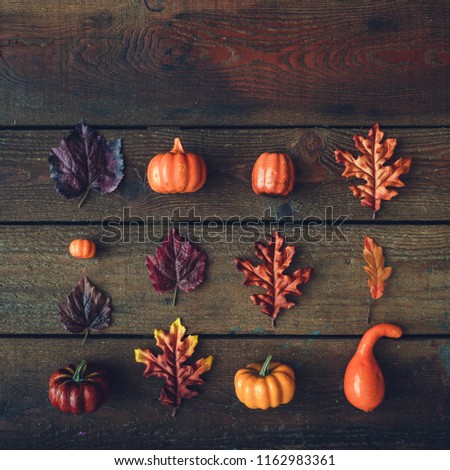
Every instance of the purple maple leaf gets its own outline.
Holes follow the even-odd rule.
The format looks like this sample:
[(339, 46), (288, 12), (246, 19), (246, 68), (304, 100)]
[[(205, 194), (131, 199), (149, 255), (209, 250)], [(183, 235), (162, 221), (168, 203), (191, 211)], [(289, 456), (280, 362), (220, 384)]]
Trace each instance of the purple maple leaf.
[(150, 279), (155, 290), (160, 293), (175, 291), (177, 287), (186, 292), (194, 290), (203, 280), (206, 267), (206, 254), (197, 249), (192, 243), (185, 239), (173, 228), (170, 228), (167, 236), (156, 250), (155, 255), (146, 257), (146, 265), (149, 271)]
[(124, 166), (123, 157), (121, 153), (121, 138), (107, 143), (105, 138), (90, 127), (82, 119), (67, 138), (61, 140), (60, 148), (52, 148), (49, 159), (50, 169), (50, 175), (55, 184), (56, 191), (68, 198), (77, 198), (91, 189), (101, 193), (109, 193), (116, 189), (124, 175), (123, 170)]
[(65, 329), (73, 333), (80, 333), (85, 332), (87, 336), (88, 331), (105, 329), (110, 325), (111, 321), (112, 306), (110, 297), (105, 294), (92, 285), (88, 278), (84, 277), (71, 291), (68, 296), (67, 301), (59, 304), (59, 317)]

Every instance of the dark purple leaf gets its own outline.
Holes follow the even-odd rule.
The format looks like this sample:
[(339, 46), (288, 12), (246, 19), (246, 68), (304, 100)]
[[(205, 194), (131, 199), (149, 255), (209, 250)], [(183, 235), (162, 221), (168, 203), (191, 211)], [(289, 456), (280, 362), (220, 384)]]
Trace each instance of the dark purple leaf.
[(206, 254), (197, 249), (193, 244), (186, 240), (173, 228), (170, 228), (167, 236), (161, 244), (156, 250), (155, 255), (146, 257), (146, 265), (149, 271), (150, 279), (154, 288), (157, 292), (162, 293), (174, 290), (177, 286), (184, 291), (187, 292), (194, 290), (203, 280), (206, 267)]
[(89, 278), (85, 277), (70, 291), (66, 302), (59, 304), (59, 316), (64, 328), (73, 333), (81, 333), (87, 330), (99, 330), (107, 328), (111, 322), (111, 318), (112, 306), (110, 297), (103, 293), (90, 283)]
[(62, 140), (59, 148), (53, 148), (49, 157), (50, 175), (55, 184), (57, 192), (68, 198), (75, 198), (80, 196), (89, 189), (102, 193), (109, 193), (116, 189), (124, 175), (123, 171), (124, 165), (121, 150), (121, 138), (107, 143), (104, 137), (96, 132), (82, 120), (81, 120), (68, 137)]

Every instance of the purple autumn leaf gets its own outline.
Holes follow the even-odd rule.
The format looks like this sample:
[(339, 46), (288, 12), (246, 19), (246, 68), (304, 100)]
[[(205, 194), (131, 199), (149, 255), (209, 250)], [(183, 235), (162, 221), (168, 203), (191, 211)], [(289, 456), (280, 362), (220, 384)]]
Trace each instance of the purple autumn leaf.
[(124, 166), (121, 150), (121, 138), (107, 143), (104, 137), (96, 132), (82, 120), (81, 120), (68, 137), (62, 140), (59, 148), (53, 148), (49, 157), (50, 171), (50, 176), (55, 183), (55, 187), (58, 192), (67, 198), (77, 198), (91, 189), (101, 193), (108, 193), (115, 190), (124, 176), (123, 170)]
[(175, 296), (177, 287), (186, 292), (194, 290), (203, 280), (206, 267), (206, 254), (197, 249), (193, 244), (186, 240), (173, 228), (170, 228), (167, 236), (161, 244), (156, 250), (155, 255), (146, 257), (146, 264), (153, 287), (157, 292), (162, 293), (173, 291)]
[(105, 294), (92, 285), (88, 278), (84, 277), (70, 292), (66, 302), (62, 302), (59, 306), (59, 316), (64, 328), (73, 333), (79, 333), (104, 329), (110, 325), (112, 308), (110, 297)]

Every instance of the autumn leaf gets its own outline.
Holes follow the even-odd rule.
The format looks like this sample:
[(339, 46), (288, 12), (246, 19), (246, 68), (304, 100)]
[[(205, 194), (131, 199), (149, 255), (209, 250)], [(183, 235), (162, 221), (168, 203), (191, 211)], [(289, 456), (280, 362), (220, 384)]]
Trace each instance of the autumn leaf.
[(124, 176), (123, 170), (124, 166), (121, 150), (121, 138), (107, 143), (104, 137), (96, 132), (82, 120), (81, 120), (68, 137), (62, 140), (59, 148), (53, 148), (49, 157), (50, 175), (55, 184), (56, 191), (69, 199), (76, 198), (85, 193), (78, 207), (80, 207), (91, 189), (101, 193), (109, 193), (115, 190)]
[(151, 282), (155, 290), (159, 293), (174, 291), (173, 305), (175, 305), (176, 292), (178, 287), (185, 292), (189, 292), (197, 288), (199, 284), (203, 281), (206, 267), (206, 254), (197, 249), (194, 245), (179, 234), (174, 228), (170, 228), (167, 236), (156, 250), (154, 256), (147, 255), (146, 260), (146, 265), (148, 269)]
[(398, 177), (409, 172), (411, 164), (411, 158), (400, 158), (390, 165), (385, 165), (391, 158), (397, 143), (396, 138), (389, 138), (382, 142), (385, 133), (379, 129), (379, 124), (375, 124), (370, 130), (367, 139), (360, 135), (354, 135), (355, 147), (363, 154), (355, 158), (349, 151), (335, 150), (336, 161), (345, 165), (345, 169), (341, 176), (348, 178), (353, 177), (363, 179), (367, 183), (355, 186), (351, 184), (350, 188), (355, 197), (361, 197), (361, 205), (369, 207), (373, 210), (373, 218), (380, 209), (382, 200), (390, 200), (399, 193), (388, 187), (403, 187), (404, 183)]
[(212, 356), (200, 359), (190, 365), (185, 363), (193, 354), (198, 342), (198, 336), (190, 335), (183, 339), (186, 330), (179, 318), (171, 324), (169, 334), (162, 330), (155, 329), (154, 334), (157, 346), (162, 350), (162, 354), (155, 355), (148, 349), (135, 349), (135, 361), (146, 365), (143, 376), (148, 377), (156, 376), (165, 379), (159, 399), (162, 404), (173, 407), (173, 416), (181, 405), (183, 399), (189, 399), (198, 395), (198, 392), (190, 387), (204, 384), (200, 376), (211, 369), (213, 360)]
[(302, 293), (297, 286), (308, 282), (312, 272), (312, 268), (299, 269), (291, 274), (284, 274), (285, 269), (289, 267), (295, 252), (295, 246), (284, 246), (284, 240), (276, 230), (271, 237), (267, 245), (259, 242), (255, 242), (256, 254), (263, 262), (262, 264), (254, 265), (248, 260), (235, 259), (235, 264), (238, 270), (242, 271), (246, 274), (244, 285), (249, 286), (254, 285), (263, 287), (267, 290), (265, 294), (257, 294), (250, 296), (255, 305), (262, 305), (262, 312), (272, 318), (272, 326), (275, 326), (276, 320), (282, 308), (291, 308), (296, 302), (286, 300), (287, 294), (302, 295)]
[(70, 291), (66, 302), (62, 302), (59, 306), (59, 317), (65, 329), (73, 333), (85, 333), (84, 342), (89, 332), (95, 330), (101, 330), (106, 328), (110, 325), (111, 321), (112, 306), (110, 297), (100, 291), (91, 283), (86, 276)]
[(364, 268), (369, 276), (368, 285), (370, 289), (371, 295), (374, 300), (381, 298), (384, 292), (387, 279), (391, 276), (392, 268), (390, 267), (385, 267), (384, 262), (383, 249), (375, 243), (373, 239), (369, 237), (365, 237), (364, 242), (364, 257), (367, 264)]

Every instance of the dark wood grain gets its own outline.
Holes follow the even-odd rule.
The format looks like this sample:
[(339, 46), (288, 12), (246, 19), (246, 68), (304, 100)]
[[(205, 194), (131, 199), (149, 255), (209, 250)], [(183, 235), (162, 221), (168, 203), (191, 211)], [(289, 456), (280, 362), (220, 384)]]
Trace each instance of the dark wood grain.
[(389, 125), (448, 125), (450, 47), (448, 33), (450, 26), (450, 3), (445, 0), (426, 2), (405, 0), (373, 2), (369, 0), (269, 1), (212, 2), (205, 0), (174, 2), (155, 2), (156, 8), (148, 9), (143, 1), (98, 0), (87, 5), (83, 2), (50, 1), (24, 2), (5, 0), (0, 7), (2, 19), (0, 73), (1, 125), (70, 125), (82, 116), (99, 124), (166, 125), (370, 125), (379, 120)]
[[(288, 241), (297, 239), (298, 251), (292, 267), (312, 267), (314, 271), (310, 282), (301, 287), (305, 295), (294, 299), (298, 305), (280, 314), (276, 329), (271, 329), (269, 317), (260, 313), (260, 308), (253, 305), (249, 296), (262, 290), (243, 286), (244, 275), (235, 268), (234, 257), (250, 258), (255, 261), (253, 240), (258, 234), (257, 229), (215, 229), (190, 231), (192, 238), (201, 242), (200, 246), (208, 255), (207, 279), (196, 291), (189, 293), (179, 292), (176, 309), (171, 306), (172, 294), (162, 295), (156, 293), (151, 286), (145, 264), (145, 255), (154, 253), (155, 245), (150, 238), (157, 241), (162, 233), (156, 228), (154, 235), (144, 227), (134, 226), (124, 231), (122, 239), (113, 244), (101, 227), (19, 226), (0, 227), (2, 262), (0, 268), (0, 333), (15, 334), (56, 334), (64, 332), (57, 315), (58, 305), (83, 276), (87, 275), (96, 285), (110, 294), (115, 308), (113, 325), (102, 334), (150, 334), (154, 327), (165, 327), (180, 315), (194, 332), (213, 334), (360, 334), (367, 329), (366, 316), (369, 294), (363, 256), (363, 239), (367, 234), (385, 249), (386, 265), (394, 268), (384, 296), (372, 306), (371, 323), (386, 321), (399, 323), (407, 334), (448, 334), (450, 295), (448, 271), (450, 266), (450, 226), (415, 227), (411, 226), (366, 227), (346, 226), (341, 233), (315, 229), (310, 232), (287, 229)], [(71, 239), (89, 236), (98, 242), (98, 256), (91, 260), (79, 260), (69, 257), (68, 248)]]
[[(108, 139), (123, 137), (126, 172), (126, 179), (112, 195), (92, 195), (81, 209), (77, 209), (78, 201), (68, 200), (56, 193), (49, 176), (48, 157), (51, 148), (59, 145), (61, 139), (69, 134), (69, 130), (49, 131), (0, 131), (0, 196), (2, 203), (0, 210), (0, 221), (100, 221), (108, 215), (128, 219), (154, 217), (153, 222), (158, 223), (163, 216), (186, 217), (193, 221), (193, 214), (201, 219), (219, 217), (225, 220), (241, 217), (256, 219), (274, 219), (279, 205), (285, 201), (291, 205), (296, 221), (312, 216), (330, 220), (342, 216), (348, 216), (349, 220), (371, 220), (372, 211), (361, 206), (349, 189), (349, 183), (340, 176), (344, 168), (335, 162), (334, 149), (354, 150), (352, 137), (355, 133), (366, 134), (368, 129), (185, 129), (172, 128), (134, 131), (120, 129), (103, 131)], [(386, 136), (398, 138), (398, 146), (393, 158), (411, 156), (413, 161), (411, 173), (402, 177), (406, 185), (393, 200), (384, 203), (377, 217), (381, 220), (450, 220), (450, 131), (446, 129), (387, 129)], [(146, 178), (146, 168), (151, 157), (158, 153), (170, 150), (175, 135), (182, 135), (187, 149), (205, 156), (208, 167), (208, 178), (205, 186), (197, 193), (185, 195), (162, 195), (149, 190)], [(284, 151), (293, 157), (297, 174), (297, 182), (293, 193), (284, 199), (256, 196), (251, 189), (251, 170), (256, 159), (263, 151)], [(333, 207), (333, 215), (325, 210), (327, 206)]]
[[(0, 367), (0, 448), (156, 449), (187, 448), (327, 449), (340, 448), (399, 449), (446, 448), (450, 439), (448, 339), (419, 339), (381, 340), (375, 351), (386, 380), (386, 395), (382, 404), (373, 413), (365, 413), (354, 408), (345, 400), (342, 388), (344, 370), (357, 346), (358, 340), (318, 339), (312, 337), (294, 340), (254, 339), (201, 339), (195, 357), (214, 355), (213, 370), (204, 376), (206, 381), (199, 396), (184, 402), (175, 419), (170, 416), (171, 410), (157, 402), (162, 381), (142, 378), (143, 365), (134, 362), (134, 349), (138, 347), (154, 347), (154, 340), (140, 338), (96, 340), (81, 348), (78, 341), (57, 339), (0, 339), (1, 362)], [(47, 380), (53, 371), (69, 362), (78, 361), (82, 357), (96, 361), (109, 369), (112, 376), (113, 396), (97, 413), (80, 417), (66, 416), (51, 408), (47, 398)], [(234, 397), (233, 378), (236, 371), (250, 362), (263, 360), (268, 353), (292, 366), (296, 372), (297, 392), (292, 402), (273, 410), (264, 411), (247, 409)]]
[[(450, 3), (446, 0), (424, 2), (417, 0), (267, 0), (154, 0), (38, 1), (2, 0), (0, 12), (0, 449), (447, 449), (450, 441), (449, 288), (450, 248), (450, 40)], [(123, 137), (126, 177), (114, 194), (90, 196), (83, 207), (57, 194), (49, 177), (48, 154), (83, 116), (109, 139)], [(299, 246), (292, 267), (313, 267), (313, 274), (293, 308), (281, 313), (276, 330), (248, 297), (262, 290), (242, 286), (244, 275), (234, 267), (234, 257), (255, 259), (253, 240), (265, 230), (254, 221), (273, 221), (283, 205), (296, 219), (295, 227), (284, 227), (289, 241)], [(382, 339), (375, 350), (388, 386), (384, 403), (372, 414), (354, 409), (343, 396), (343, 372), (368, 324), (366, 320), (369, 293), (362, 252), (364, 236), (370, 236), (385, 249), (386, 265), (394, 268), (383, 298), (372, 304), (371, 323), (392, 322), (402, 326), (405, 336), (398, 340)], [(196, 357), (214, 354), (214, 365), (199, 396), (184, 403), (175, 420), (158, 401), (161, 380), (142, 378), (143, 366), (134, 362), (134, 348), (154, 347), (153, 328), (167, 328), (179, 315), (191, 334), (201, 334)], [(376, 122), (399, 143), (393, 158), (412, 156), (412, 169), (395, 199), (383, 204), (376, 225), (371, 222), (372, 212), (353, 197), (332, 154), (337, 149), (353, 150), (353, 134), (364, 134)], [(169, 217), (188, 224), (183, 227), (208, 255), (207, 279), (194, 293), (179, 292), (177, 307), (171, 307), (172, 294), (160, 295), (152, 289), (144, 262), (166, 230)], [(47, 380), (54, 369), (83, 358), (96, 361), (111, 371), (114, 396), (96, 414), (77, 417), (61, 415), (47, 400)], [(298, 390), (292, 403), (266, 412), (247, 410), (234, 396), (233, 379), (236, 370), (252, 361), (262, 361), (269, 354), (295, 368)], [(149, 190), (145, 174), (150, 157), (171, 148), (174, 136), (181, 136), (189, 150), (205, 156), (209, 175), (203, 190), (191, 195), (161, 195)], [(113, 298), (113, 326), (91, 336), (82, 348), (80, 335), (66, 333), (58, 319), (58, 304), (84, 275)], [(284, 199), (254, 195), (250, 179), (254, 161), (264, 150), (290, 153), (297, 169), (295, 191)], [(93, 260), (76, 260), (67, 253), (70, 240), (84, 236), (95, 240), (99, 251)], [(244, 217), (244, 226), (232, 225)]]

